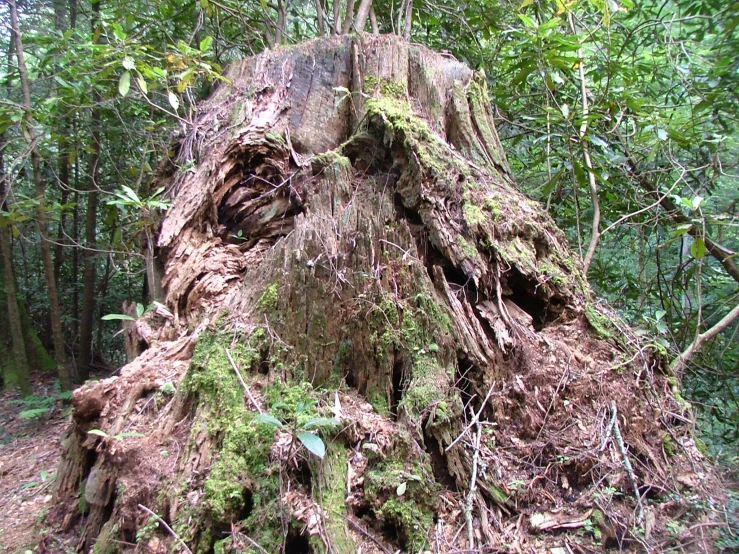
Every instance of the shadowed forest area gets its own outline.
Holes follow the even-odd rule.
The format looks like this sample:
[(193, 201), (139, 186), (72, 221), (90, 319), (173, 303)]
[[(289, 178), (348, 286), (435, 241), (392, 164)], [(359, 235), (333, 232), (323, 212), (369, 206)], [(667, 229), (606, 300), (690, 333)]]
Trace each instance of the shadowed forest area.
[(225, 553), (734, 552), (739, 548), (739, 274), (737, 216), (739, 196), (739, 3), (722, 0), (418, 1), (353, 0), (167, 1), (7, 0), (0, 4), (0, 267), (0, 552)]

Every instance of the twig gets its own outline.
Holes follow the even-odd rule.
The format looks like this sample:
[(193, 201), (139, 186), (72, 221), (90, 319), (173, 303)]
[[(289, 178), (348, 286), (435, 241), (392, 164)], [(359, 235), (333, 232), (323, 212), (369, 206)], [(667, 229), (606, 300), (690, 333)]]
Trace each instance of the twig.
[(233, 523), (232, 526), (232, 535), (237, 535), (242, 538), (243, 538), (253, 547), (263, 554), (268, 554), (268, 552), (255, 541), (250, 537), (242, 532), (238, 531), (235, 531)]
[(739, 304), (738, 304), (717, 323), (705, 332), (697, 335), (693, 343), (681, 354), (672, 362), (670, 368), (675, 375), (679, 374), (695, 352), (699, 351), (704, 343), (710, 340), (729, 326), (739, 315)]
[(138, 503), (138, 508), (143, 510), (149, 514), (153, 517), (160, 523), (161, 523), (171, 536), (176, 539), (189, 554), (192, 554), (192, 552), (185, 543), (172, 529), (161, 517), (146, 507)]
[(475, 549), (472, 512), (477, 478), (477, 471), (482, 430), (478, 419), (479, 413), (474, 418), (477, 429), (475, 440), (472, 467), (472, 472), (470, 480), (470, 484), (464, 511), (467, 524), (468, 538), (468, 549)]
[(446, 451), (450, 450), (467, 432), (470, 429), (479, 421), (479, 418), (484, 407), (492, 394), (495, 383), (494, 381), (489, 390), (478, 411), (474, 416), (472, 422), (461, 432), (459, 436), (446, 447), (445, 450)]
[(264, 413), (253, 397), (247, 385), (243, 379), (233, 359), (229, 350), (224, 347), (227, 358), (235, 372), (239, 381), (243, 388), (250, 402), (260, 415)]
[(630, 462), (620, 430), (617, 415), (616, 417), (617, 410), (615, 401), (611, 401), (611, 409), (614, 416), (613, 435), (623, 459), (625, 467), (633, 486), (639, 512), (638, 519), (639, 523), (643, 521), (643, 507), (641, 502), (641, 498), (633, 468)]
[(376, 538), (367, 531), (361, 526), (350, 518), (346, 517), (341, 514), (337, 512), (332, 512), (338, 515), (344, 519), (350, 524), (358, 531), (373, 542), (386, 554), (394, 554), (389, 550)]

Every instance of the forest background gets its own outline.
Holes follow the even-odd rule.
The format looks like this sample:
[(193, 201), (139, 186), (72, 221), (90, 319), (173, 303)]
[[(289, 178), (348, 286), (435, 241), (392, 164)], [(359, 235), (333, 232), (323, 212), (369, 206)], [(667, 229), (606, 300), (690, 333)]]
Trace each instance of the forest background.
[[(145, 251), (169, 202), (163, 190), (150, 187), (157, 166), (172, 159), (173, 134), (186, 134), (198, 105), (222, 79), (222, 68), (231, 60), (316, 37), (356, 31), (395, 32), (486, 72), (500, 135), (515, 175), (526, 193), (541, 202), (583, 258), (592, 287), (633, 327), (659, 344), (682, 379), (682, 394), (692, 402), (702, 446), (731, 472), (739, 462), (739, 326), (738, 230), (739, 3), (722, 0), (682, 0), (484, 1), (377, 0), (363, 13), (368, 2), (316, 0), (83, 1), (8, 1), (0, 5), (0, 169), (2, 284), (0, 353), (3, 387), (18, 387), (30, 417), (43, 414), (52, 400), (93, 375), (108, 374), (127, 361), (120, 326), (155, 308), (158, 287), (146, 274)], [(58, 387), (41, 395), (32, 385), (47, 372), (57, 372)]]

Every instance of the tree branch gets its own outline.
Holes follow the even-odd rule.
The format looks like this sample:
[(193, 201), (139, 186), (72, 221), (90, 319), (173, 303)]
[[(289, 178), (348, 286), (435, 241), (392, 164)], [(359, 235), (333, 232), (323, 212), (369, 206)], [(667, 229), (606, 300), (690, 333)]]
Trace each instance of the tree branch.
[(674, 373), (679, 374), (694, 354), (700, 350), (704, 343), (712, 339), (728, 327), (739, 315), (739, 303), (731, 311), (712, 327), (702, 334), (697, 335), (695, 339), (688, 348), (673, 361), (671, 365), (671, 369)]

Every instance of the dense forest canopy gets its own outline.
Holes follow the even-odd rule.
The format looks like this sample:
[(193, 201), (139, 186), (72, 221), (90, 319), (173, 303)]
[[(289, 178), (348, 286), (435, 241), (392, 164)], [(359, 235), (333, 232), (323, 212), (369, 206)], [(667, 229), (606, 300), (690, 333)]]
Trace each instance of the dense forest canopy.
[[(636, 332), (633, 342), (644, 340), (670, 364), (672, 393), (690, 399), (702, 449), (733, 469), (739, 455), (739, 340), (738, 180), (739, 2), (716, 0), (669, 0), (485, 1), (375, 0), (148, 1), (8, 0), (0, 6), (1, 89), (0, 94), (0, 236), (3, 294), (0, 306), (2, 384), (30, 395), (39, 372), (57, 372), (57, 396), (95, 376), (109, 375), (141, 350), (128, 338), (147, 341), (147, 313), (170, 319), (181, 306), (165, 306), (157, 251), (161, 221), (176, 202), (177, 189), (168, 186), (197, 173), (200, 161), (197, 125), (203, 125), (203, 100), (233, 83), (225, 68), (246, 56), (296, 47), (308, 39), (360, 33), (394, 34), (477, 70), (483, 79), (509, 169), (520, 191), (541, 203), (582, 259), (589, 284)], [(338, 82), (330, 85), (343, 106), (354, 105), (356, 90)], [(242, 245), (248, 238), (235, 229), (227, 240)]]

